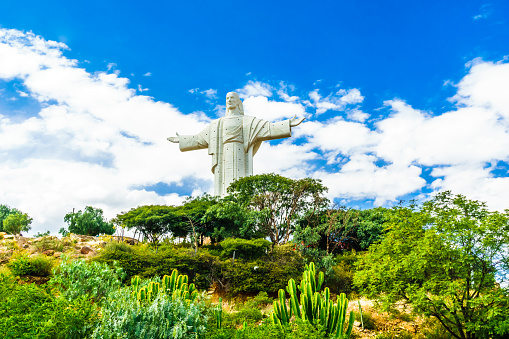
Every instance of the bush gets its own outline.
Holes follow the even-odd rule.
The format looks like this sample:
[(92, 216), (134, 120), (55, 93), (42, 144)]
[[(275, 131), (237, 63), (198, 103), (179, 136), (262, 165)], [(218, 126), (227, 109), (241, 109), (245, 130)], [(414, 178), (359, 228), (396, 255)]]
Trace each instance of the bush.
[(131, 293), (131, 289), (126, 287), (111, 293), (103, 305), (101, 322), (94, 332), (92, 338), (102, 339), (139, 338), (196, 338), (201, 337), (205, 331), (207, 318), (204, 301), (191, 303), (180, 298), (159, 293), (154, 300), (147, 302), (139, 302), (136, 297)]
[(32, 276), (45, 277), (49, 276), (51, 274), (54, 263), (53, 258), (50, 258), (43, 255), (38, 255), (31, 257), (25, 252), (16, 252), (11, 258), (11, 259), (7, 265), (11, 270), (14, 275), (21, 276), (28, 275)]
[(115, 260), (126, 274), (126, 280), (136, 275), (142, 278), (149, 278), (155, 276), (171, 275), (174, 268), (180, 272), (189, 276), (189, 279), (193, 281), (199, 289), (206, 289), (217, 279), (217, 275), (220, 271), (220, 263), (217, 258), (209, 254), (207, 250), (200, 249), (196, 255), (192, 249), (183, 247), (167, 245), (161, 246), (155, 254), (157, 249), (145, 244), (130, 246), (131, 251), (127, 252), (120, 250), (117, 246), (106, 247), (93, 261), (106, 263), (111, 266)]
[[(369, 330), (376, 330), (377, 328), (376, 323), (375, 325), (375, 320), (371, 312), (366, 311), (362, 311), (362, 323), (364, 327), (364, 329)], [(361, 317), (360, 313), (355, 313), (355, 317), (358, 322), (361, 322)]]
[(326, 338), (325, 330), (315, 329), (311, 324), (298, 320), (293, 323), (289, 326), (285, 328), (278, 327), (271, 322), (270, 319), (266, 319), (259, 325), (248, 324), (246, 328), (239, 328), (233, 324), (229, 324), (220, 329), (215, 328), (215, 323), (210, 322), (204, 338), (211, 339), (258, 339), (262, 338), (287, 339), (321, 339)]
[(301, 272), (301, 267), (282, 265), (276, 262), (267, 262), (260, 260), (249, 262), (244, 262), (239, 260), (234, 263), (229, 262), (223, 263), (223, 275), (226, 282), (226, 291), (229, 295), (234, 296), (241, 293), (254, 294), (258, 293), (262, 291), (273, 294), (276, 294), (278, 290), (285, 287), (289, 279), (299, 279)]
[(82, 259), (71, 261), (66, 257), (64, 257), (60, 266), (54, 272), (54, 277), (49, 281), (50, 285), (58, 287), (61, 291), (64, 297), (70, 300), (74, 299), (80, 296), (86, 296), (96, 302), (100, 300), (112, 291), (118, 289), (121, 285), (121, 280), (124, 276), (123, 270), (114, 263), (113, 269), (103, 263), (94, 262), (88, 263)]
[(271, 242), (267, 240), (263, 239), (256, 239), (250, 240), (238, 238), (228, 238), (218, 244), (222, 250), (220, 254), (221, 259), (225, 259), (232, 258), (235, 251), (235, 258), (250, 260), (256, 259), (261, 257), (266, 256), (271, 246)]
[(84, 338), (91, 334), (98, 314), (98, 308), (82, 297), (70, 301), (60, 297), (56, 297), (45, 289), (32, 284), (19, 285), (6, 283), (0, 280), (0, 291), (9, 291), (0, 297), (0, 331), (2, 338), (7, 339), (33, 338), (62, 339)]
[(114, 252), (118, 251), (127, 253), (132, 252), (132, 248), (128, 244), (124, 242), (120, 242), (112, 241), (113, 242), (108, 242), (105, 247), (106, 252), (107, 251)]

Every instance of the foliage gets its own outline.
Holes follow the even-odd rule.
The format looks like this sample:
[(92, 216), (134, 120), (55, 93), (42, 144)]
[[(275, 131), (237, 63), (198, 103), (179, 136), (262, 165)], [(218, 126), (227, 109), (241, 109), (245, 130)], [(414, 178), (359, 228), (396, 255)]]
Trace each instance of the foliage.
[(219, 200), (216, 204), (209, 207), (203, 217), (204, 221), (210, 224), (213, 231), (210, 236), (213, 244), (227, 238), (240, 238), (249, 239), (257, 237), (263, 237), (263, 233), (256, 230), (256, 216), (246, 206), (241, 205), (233, 196), (229, 195)]
[(313, 257), (315, 260), (327, 254), (339, 254), (345, 251), (353, 250), (360, 251), (367, 250), (370, 245), (382, 239), (385, 229), (384, 225), (388, 219), (390, 210), (380, 207), (363, 210), (359, 210), (343, 207), (345, 206), (334, 206), (328, 209), (312, 215), (305, 215), (299, 220), (294, 233), (294, 240), (307, 255)]
[(43, 237), (48, 236), (50, 235), (50, 231), (47, 231), (42, 233), (38, 232), (32, 237), (35, 238), (39, 238)]
[(31, 224), (33, 219), (28, 216), (28, 214), (18, 211), (14, 211), (16, 212), (11, 213), (4, 218), (3, 223), (3, 229), (7, 232), (11, 234), (19, 234), (22, 232), (28, 232), (31, 228)]
[(136, 207), (127, 212), (124, 212), (116, 216), (116, 222), (130, 230), (134, 229), (141, 234), (152, 243), (156, 243), (166, 234), (170, 232), (175, 236), (186, 236), (188, 232), (186, 224), (182, 223), (182, 217), (178, 212), (178, 208), (173, 206), (151, 205)]
[(14, 208), (10, 208), (10, 207), (6, 205), (0, 204), (0, 232), (3, 232), (4, 230), (3, 226), (3, 222), (8, 215), (15, 213), (20, 212), (20, 211)]
[(214, 235), (214, 224), (204, 217), (208, 209), (214, 206), (217, 202), (217, 198), (216, 198), (206, 194), (200, 197), (190, 197), (185, 201), (183, 205), (176, 208), (176, 213), (180, 218), (181, 228), (186, 229), (191, 235), (195, 249), (198, 245), (198, 241), (202, 246), (204, 237), (210, 237)]
[(289, 278), (297, 278), (300, 274), (301, 266), (281, 265), (275, 262), (259, 260), (251, 261), (242, 261), (238, 260), (233, 264), (229, 261), (224, 263), (222, 267), (223, 278), (224, 284), (229, 295), (234, 296), (242, 293), (251, 294), (255, 294), (261, 291), (275, 294), (279, 289), (284, 288)]
[(282, 328), (273, 324), (269, 319), (266, 319), (259, 324), (253, 324), (245, 321), (240, 329), (238, 325), (239, 321), (237, 315), (226, 313), (224, 321), (225, 323), (221, 329), (217, 329), (213, 324), (209, 322), (204, 338), (211, 339), (255, 339), (266, 338), (289, 339), (322, 339), (327, 337), (323, 329), (314, 327), (308, 322), (304, 322), (298, 319), (286, 327)]
[(98, 308), (82, 297), (71, 300), (55, 296), (46, 289), (32, 284), (17, 285), (11, 283), (7, 284), (0, 278), (0, 291), (8, 289), (10, 293), (7, 293), (0, 298), (0, 332), (5, 339), (19, 339), (23, 338), (30, 339), (36, 338), (59, 339), (64, 339), (84, 338), (91, 334), (98, 314)]
[[(92, 338), (110, 339), (123, 338), (196, 338), (201, 337), (205, 331), (205, 327), (207, 319), (205, 305), (203, 301), (190, 302), (178, 297), (174, 298), (164, 293), (157, 293), (156, 298), (143, 302), (139, 301), (132, 287), (126, 287), (111, 293), (105, 302), (102, 311), (102, 317), (100, 323), (94, 332)], [(146, 281), (147, 286), (156, 281)]]
[(124, 276), (123, 270), (114, 263), (113, 269), (103, 263), (94, 262), (88, 263), (82, 259), (72, 260), (64, 256), (59, 267), (54, 270), (54, 275), (50, 281), (49, 284), (58, 288), (61, 292), (63, 296), (69, 300), (72, 300), (82, 295), (95, 302), (99, 301), (112, 291), (118, 289), (121, 285), (121, 280)]
[(84, 211), (79, 210), (78, 212), (70, 212), (65, 215), (64, 220), (68, 225), (68, 229), (67, 230), (63, 228), (58, 232), (65, 236), (66, 236), (68, 232), (83, 235), (95, 236), (101, 234), (105, 234), (112, 235), (115, 231), (112, 223), (105, 220), (102, 209), (86, 206)]
[(44, 277), (48, 276), (51, 274), (54, 263), (53, 259), (42, 255), (38, 255), (31, 257), (26, 252), (23, 251), (14, 253), (7, 265), (10, 269), (12, 273), (18, 276), (24, 276), (26, 275)]
[(228, 188), (228, 192), (232, 194), (238, 203), (253, 212), (257, 227), (264, 235), (270, 238), (273, 244), (286, 243), (290, 238), (296, 220), (304, 214), (312, 215), (326, 206), (328, 201), (323, 195), (327, 190), (320, 180), (308, 178), (297, 180), (286, 178), (276, 174), (264, 174), (241, 178), (233, 182)]
[(220, 243), (219, 246), (222, 249), (220, 255), (221, 259), (225, 259), (232, 258), (235, 251), (235, 258), (250, 259), (256, 259), (266, 255), (271, 247), (271, 243), (267, 240), (261, 238), (249, 240), (245, 239), (233, 238), (227, 238)]
[(381, 242), (370, 247), (369, 254), (360, 261), (355, 278), (355, 284), (363, 288), (367, 296), (380, 297), (386, 308), (400, 299), (411, 304), (415, 312), (434, 317), (456, 338), (501, 337), (509, 332), (509, 297), (507, 287), (509, 264), (507, 256), (507, 249), (509, 245), (509, 213), (489, 212), (484, 203), (467, 199), (460, 195), (453, 196), (450, 192), (444, 192), (437, 195), (433, 200), (425, 202), (419, 210), (415, 206), (395, 208), (388, 224), (389, 231)]
[(113, 252), (118, 251), (127, 252), (131, 252), (132, 250), (131, 246), (124, 242), (119, 242), (113, 241), (107, 243), (104, 249), (107, 251)]
[(348, 301), (344, 293), (339, 296), (337, 305), (334, 305), (330, 297), (329, 287), (325, 287), (324, 291), (320, 293), (321, 286), (324, 280), (324, 275), (321, 271), (316, 277), (316, 270), (313, 262), (305, 267), (299, 288), (300, 294), (300, 299), (297, 294), (297, 285), (293, 279), (289, 280), (286, 290), (290, 296), (289, 309), (287, 307), (285, 290), (280, 289), (278, 293), (279, 300), (274, 302), (274, 312), (270, 315), (273, 323), (282, 327), (287, 326), (291, 321), (293, 313), (294, 318), (299, 318), (323, 329), (327, 335), (334, 334), (334, 338), (349, 338), (353, 329), (354, 313), (350, 311), (349, 325), (347, 329), (343, 331), (346, 318), (346, 310), (348, 305)]
[(160, 245), (158, 250), (147, 244), (140, 244), (133, 246), (129, 246), (130, 251), (126, 251), (116, 246), (108, 246), (100, 252), (98, 256), (93, 259), (93, 261), (102, 262), (112, 266), (113, 262), (117, 262), (119, 266), (123, 268), (127, 279), (137, 275), (143, 278), (158, 276), (170, 275), (173, 269), (177, 269), (184, 274), (188, 275), (190, 280), (194, 281), (197, 287), (201, 289), (205, 289), (209, 287), (216, 278), (218, 273), (220, 264), (217, 258), (209, 254), (207, 250), (201, 250), (196, 254), (191, 249), (170, 244), (164, 244)]

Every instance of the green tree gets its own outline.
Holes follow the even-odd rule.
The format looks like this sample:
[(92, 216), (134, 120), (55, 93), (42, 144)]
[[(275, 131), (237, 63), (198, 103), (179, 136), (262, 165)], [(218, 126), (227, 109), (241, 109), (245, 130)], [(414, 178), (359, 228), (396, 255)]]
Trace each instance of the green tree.
[(8, 215), (18, 212), (20, 212), (20, 211), (14, 208), (10, 208), (9, 206), (5, 205), (0, 205), (0, 232), (3, 231), (4, 231), (3, 226), (3, 222)]
[(412, 305), (415, 312), (436, 318), (454, 338), (501, 338), (509, 333), (509, 293), (508, 288), (509, 268), (508, 254), (509, 242), (509, 210), (504, 213), (488, 211), (484, 203), (467, 199), (460, 195), (453, 196), (449, 191), (437, 195), (434, 199), (423, 204), (421, 208), (413, 207), (395, 207), (387, 225), (389, 230), (382, 241), (371, 246), (368, 254), (359, 262), (354, 281), (369, 297), (380, 297), (382, 304), (388, 307), (398, 301), (403, 301)]
[(80, 210), (77, 212), (71, 212), (65, 215), (64, 220), (68, 225), (68, 230), (63, 228), (59, 231), (64, 235), (68, 232), (77, 234), (93, 236), (101, 234), (105, 234), (112, 235), (115, 231), (112, 223), (105, 220), (102, 209), (86, 206), (83, 212)]
[(317, 179), (306, 178), (295, 180), (275, 174), (264, 174), (241, 178), (232, 183), (227, 190), (232, 194), (238, 203), (254, 213), (258, 230), (270, 238), (273, 244), (284, 243), (288, 241), (294, 228), (295, 221), (304, 214), (312, 215), (327, 206), (328, 201), (323, 195), (328, 189)]
[(249, 209), (237, 202), (237, 201), (233, 196), (229, 195), (219, 200), (217, 204), (210, 206), (203, 217), (203, 220), (209, 224), (213, 234), (210, 234), (211, 242), (214, 243), (219, 242), (227, 238), (241, 238), (246, 239), (259, 238), (265, 235), (255, 229), (256, 220), (255, 215)]
[(365, 251), (373, 243), (381, 239), (385, 231), (385, 226), (390, 210), (380, 207), (371, 209), (361, 210), (353, 209), (335, 205), (311, 216), (307, 215), (300, 219), (294, 233), (294, 240), (298, 244), (308, 253), (312, 252), (316, 254), (314, 260), (319, 260), (319, 257), (329, 254), (338, 254), (346, 250), (354, 249), (358, 251)]
[(3, 220), (3, 229), (7, 232), (11, 234), (18, 234), (21, 232), (28, 232), (31, 228), (31, 224), (33, 219), (28, 216), (28, 214), (17, 211), (10, 214)]
[(212, 237), (214, 230), (213, 228), (214, 224), (204, 217), (208, 209), (217, 203), (217, 199), (207, 194), (200, 197), (190, 197), (184, 201), (184, 205), (175, 207), (175, 213), (180, 217), (179, 220), (181, 229), (187, 229), (189, 234), (191, 235), (192, 241), (195, 247), (203, 244), (204, 237)]
[(182, 214), (179, 212), (177, 207), (160, 205), (146, 205), (131, 209), (131, 210), (117, 215), (116, 222), (130, 230), (134, 229), (141, 234), (152, 243), (156, 243), (166, 234), (171, 232), (175, 236), (180, 237), (188, 235), (188, 225), (183, 222)]

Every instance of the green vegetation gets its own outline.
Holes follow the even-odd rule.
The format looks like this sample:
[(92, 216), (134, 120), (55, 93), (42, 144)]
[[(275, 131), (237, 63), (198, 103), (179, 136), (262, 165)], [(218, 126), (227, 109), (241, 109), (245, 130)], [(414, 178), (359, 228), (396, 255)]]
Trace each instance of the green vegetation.
[[(100, 210), (87, 206), (83, 212), (67, 214), (68, 232), (92, 234), (113, 232), (113, 225), (130, 229), (143, 236), (142, 242), (133, 245), (104, 238), (108, 243), (87, 260), (70, 258), (80, 248), (72, 236), (60, 239), (42, 234), (29, 241), (12, 236), (0, 241), (0, 332), (7, 338), (340, 338), (356, 337), (399, 338), (503, 338), (509, 336), (509, 212), (489, 212), (484, 203), (443, 192), (423, 204), (363, 210), (329, 206), (323, 195), (327, 188), (313, 179), (293, 180), (271, 174), (240, 179), (231, 186), (229, 196), (219, 199), (208, 196), (189, 198), (180, 206), (141, 206), (120, 214), (110, 224), (105, 221)], [(0, 205), (2, 225), (22, 212)], [(66, 253), (57, 260), (52, 251)], [(363, 296), (363, 306), (356, 300)], [(50, 257), (33, 252), (46, 252)]]
[(509, 213), (489, 212), (483, 203), (466, 199), (462, 195), (453, 196), (449, 191), (437, 195), (434, 199), (423, 204), (421, 208), (414, 206), (396, 208), (388, 223), (389, 231), (381, 242), (370, 247), (369, 252), (358, 264), (358, 270), (355, 276), (355, 284), (363, 289), (368, 296), (379, 298), (386, 308), (401, 300), (411, 304), (416, 313), (436, 318), (454, 338), (477, 338), (500, 337), (509, 332), (509, 299), (507, 287), (509, 268), (509, 259), (506, 254), (509, 247)]
[(121, 281), (124, 276), (123, 270), (113, 263), (113, 269), (107, 265), (96, 262), (88, 263), (82, 259), (71, 261), (68, 257), (64, 257), (59, 267), (53, 271), (54, 275), (49, 284), (54, 286), (60, 291), (61, 295), (69, 300), (75, 299), (79, 297), (85, 297), (96, 302), (100, 301), (111, 292), (121, 287)]
[(42, 287), (32, 284), (18, 284), (9, 274), (0, 272), (0, 317), (0, 332), (5, 339), (38, 338), (56, 339), (73, 338), (86, 338), (91, 334), (98, 315), (98, 308), (84, 297), (80, 297), (70, 300), (58, 296), (46, 287)]
[(113, 234), (115, 230), (112, 223), (105, 220), (103, 216), (103, 210), (89, 206), (86, 206), (83, 212), (80, 210), (77, 212), (71, 212), (65, 215), (64, 220), (68, 225), (68, 229), (61, 228), (59, 232), (64, 236), (70, 233), (93, 236), (101, 234), (105, 234), (109, 235)]
[(4, 211), (0, 211), (3, 216), (2, 225), (3, 223), (3, 231), (7, 232), (7, 233), (19, 235), (22, 232), (28, 232), (31, 228), (31, 224), (33, 219), (28, 216), (27, 214), (15, 209), (10, 210), (9, 214), (5, 214), (5, 205), (1, 205), (4, 207)]
[(25, 276), (27, 275), (41, 277), (46, 277), (51, 274), (54, 263), (53, 259), (42, 255), (37, 255), (33, 257), (29, 256), (29, 254), (25, 252), (16, 252), (10, 259), (7, 265), (10, 269), (12, 273), (18, 276)]

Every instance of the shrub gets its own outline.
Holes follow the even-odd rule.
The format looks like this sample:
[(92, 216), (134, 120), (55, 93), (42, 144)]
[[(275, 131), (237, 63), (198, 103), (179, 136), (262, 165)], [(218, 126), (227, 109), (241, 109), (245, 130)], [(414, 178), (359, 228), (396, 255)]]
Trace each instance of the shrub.
[(50, 285), (58, 287), (62, 292), (64, 297), (71, 300), (80, 296), (86, 296), (95, 301), (99, 301), (109, 293), (121, 286), (121, 280), (124, 276), (123, 270), (114, 263), (112, 268), (105, 264), (96, 262), (88, 263), (81, 259), (72, 261), (68, 258), (64, 257), (60, 266), (54, 272), (54, 277), (49, 281)]
[(240, 260), (233, 263), (229, 262), (223, 263), (223, 272), (225, 284), (227, 286), (226, 291), (229, 295), (234, 296), (242, 293), (255, 294), (261, 291), (269, 293), (276, 294), (278, 290), (285, 287), (289, 279), (293, 278), (297, 280), (301, 273), (300, 268), (289, 265), (281, 265), (276, 262), (267, 262), (260, 260), (249, 262), (241, 262)]
[(92, 338), (102, 339), (137, 338), (144, 338), (148, 339), (155, 338), (196, 338), (201, 337), (205, 331), (207, 319), (204, 302), (189, 302), (182, 299), (169, 296), (160, 292), (154, 299), (148, 302), (139, 302), (136, 296), (131, 292), (131, 288), (126, 287), (120, 290), (115, 291), (110, 294), (104, 304), (101, 321), (93, 334)]
[[(376, 330), (377, 328), (375, 322), (375, 320), (371, 312), (362, 310), (362, 323), (364, 327), (364, 329), (369, 330)], [(358, 322), (361, 322), (361, 317), (360, 313), (355, 313), (355, 317)]]
[(227, 238), (218, 245), (222, 248), (222, 250), (220, 255), (222, 260), (234, 257), (232, 256), (235, 251), (235, 258), (250, 259), (256, 259), (266, 255), (271, 246), (271, 242), (267, 240), (263, 239), (256, 239), (250, 240), (238, 238)]
[(120, 251), (121, 252), (128, 252), (126, 253), (132, 252), (132, 248), (128, 244), (124, 242), (120, 242), (112, 241), (113, 242), (108, 242), (105, 247), (105, 250), (112, 252)]
[(5, 281), (0, 281), (0, 291), (5, 290), (9, 291), (0, 297), (0, 332), (4, 339), (36, 338), (45, 339), (64, 339), (84, 338), (91, 334), (98, 312), (98, 308), (82, 297), (71, 300), (54, 296), (45, 289), (32, 284), (19, 285), (15, 284), (6, 284)]
[(183, 247), (166, 245), (160, 247), (156, 255), (156, 249), (144, 244), (139, 245), (130, 246), (131, 252), (120, 251), (117, 247), (106, 247), (93, 261), (106, 263), (111, 266), (115, 260), (126, 274), (126, 280), (136, 275), (142, 278), (147, 278), (157, 276), (171, 275), (174, 268), (180, 272), (189, 276), (189, 279), (193, 281), (199, 289), (207, 289), (217, 277), (220, 271), (220, 263), (217, 258), (209, 254), (207, 250), (200, 249), (196, 255), (192, 249)]
[(245, 329), (244, 327), (239, 328), (234, 324), (229, 324), (218, 330), (211, 321), (210, 321), (204, 338), (211, 339), (257, 339), (264, 338), (287, 339), (322, 339), (327, 337), (323, 329), (316, 329), (310, 324), (299, 319), (287, 327), (281, 328), (275, 325), (268, 319), (267, 319), (258, 325), (248, 324)]
[(14, 275), (22, 276), (25, 275), (45, 277), (50, 275), (54, 264), (53, 258), (50, 258), (43, 255), (38, 255), (31, 257), (25, 252), (16, 252), (11, 258), (11, 259), (7, 265), (11, 270)]

